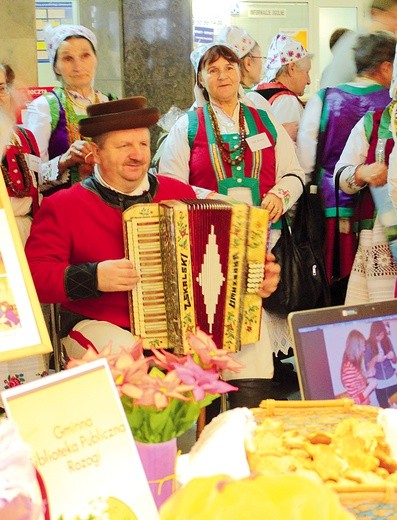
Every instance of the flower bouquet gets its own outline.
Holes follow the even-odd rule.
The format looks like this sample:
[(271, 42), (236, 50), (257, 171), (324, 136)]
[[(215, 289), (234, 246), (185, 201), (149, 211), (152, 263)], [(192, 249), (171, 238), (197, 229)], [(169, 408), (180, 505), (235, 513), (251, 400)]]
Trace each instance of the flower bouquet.
[(70, 359), (66, 368), (78, 366), (94, 360), (103, 358), (107, 359), (131, 429), (135, 440), (144, 443), (159, 443), (178, 437), (193, 426), (199, 415), (201, 409), (209, 404), (221, 394), (238, 389), (220, 379), (221, 371), (226, 369), (238, 372), (241, 365), (232, 359), (228, 351), (217, 348), (211, 337), (199, 330), (194, 334), (190, 334), (188, 340), (193, 353), (183, 356), (177, 356), (168, 351), (152, 349), (150, 356), (144, 356), (141, 340), (129, 349), (124, 348), (114, 354), (110, 345), (98, 353), (93, 347), (89, 347), (85, 355), (80, 359)]
[(182, 356), (178, 356), (164, 350), (151, 350), (144, 355), (141, 341), (137, 341), (133, 347), (113, 353), (110, 345), (98, 352), (91, 346), (81, 359), (71, 359), (67, 365), (68, 369), (97, 359), (106, 358), (115, 383), (145, 471), (153, 496), (158, 508), (173, 491), (175, 461), (176, 457), (176, 439), (193, 426), (199, 415), (201, 410), (221, 394), (238, 389), (221, 379), (221, 372), (226, 369), (238, 372), (241, 365), (232, 359), (228, 351), (217, 348), (211, 337), (198, 329), (195, 334), (190, 334), (188, 341), (193, 353)]

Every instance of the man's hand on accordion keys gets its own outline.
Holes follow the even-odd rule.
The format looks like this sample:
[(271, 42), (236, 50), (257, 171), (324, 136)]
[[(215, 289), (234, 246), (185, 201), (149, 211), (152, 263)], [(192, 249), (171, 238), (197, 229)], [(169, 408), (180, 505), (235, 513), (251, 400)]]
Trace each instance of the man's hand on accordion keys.
[(280, 280), (280, 266), (276, 262), (276, 257), (271, 253), (266, 254), (265, 267), (265, 276), (263, 281), (262, 286), (258, 293), (262, 298), (266, 298), (270, 296), (277, 288), (278, 284)]
[(106, 292), (128, 291), (133, 289), (140, 279), (135, 267), (129, 259), (123, 258), (124, 259), (109, 260), (98, 263), (97, 274), (97, 286), (99, 291)]

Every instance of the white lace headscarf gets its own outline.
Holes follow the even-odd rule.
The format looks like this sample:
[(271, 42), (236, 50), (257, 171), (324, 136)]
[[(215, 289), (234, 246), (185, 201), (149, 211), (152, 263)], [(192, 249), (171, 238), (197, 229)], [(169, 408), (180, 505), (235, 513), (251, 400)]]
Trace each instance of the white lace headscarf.
[(312, 57), (300, 42), (290, 37), (284, 33), (280, 32), (274, 36), (271, 43), (267, 54), (267, 58), (265, 64), (265, 82), (270, 82), (275, 78), (277, 73), (283, 65), (284, 65), (298, 61), (306, 57)]
[(52, 66), (54, 66), (56, 53), (59, 46), (66, 38), (74, 36), (80, 36), (86, 38), (92, 45), (95, 51), (97, 51), (97, 40), (95, 34), (87, 28), (81, 25), (73, 25), (63, 24), (55, 26), (47, 24), (43, 31), (43, 34), (47, 49), (49, 60)]
[(247, 54), (253, 50), (257, 43), (245, 30), (239, 27), (235, 26), (224, 26), (220, 31), (217, 37), (217, 41), (220, 43), (225, 43), (231, 47), (240, 59), (244, 58)]

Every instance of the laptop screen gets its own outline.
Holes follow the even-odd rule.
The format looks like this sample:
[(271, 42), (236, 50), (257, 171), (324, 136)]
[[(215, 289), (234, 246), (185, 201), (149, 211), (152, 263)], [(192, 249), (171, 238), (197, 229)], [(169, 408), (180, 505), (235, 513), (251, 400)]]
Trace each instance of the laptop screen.
[(353, 398), (357, 404), (368, 404), (385, 407), (397, 405), (397, 299), (383, 302), (353, 306), (342, 306), (291, 313), (288, 319), (294, 343), (294, 350), (302, 399), (329, 399), (345, 397)]

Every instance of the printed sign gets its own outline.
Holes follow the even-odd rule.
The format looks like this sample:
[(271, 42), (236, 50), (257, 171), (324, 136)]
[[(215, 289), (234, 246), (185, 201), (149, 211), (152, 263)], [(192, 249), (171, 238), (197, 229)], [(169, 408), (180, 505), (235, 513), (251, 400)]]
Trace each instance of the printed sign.
[(195, 26), (194, 29), (194, 42), (200, 44), (208, 43), (212, 43), (214, 40), (214, 28), (210, 27), (199, 26)]
[(256, 7), (254, 8), (249, 8), (248, 13), (248, 18), (255, 18), (259, 17), (264, 18), (284, 18), (287, 16), (287, 12), (286, 8), (275, 7), (271, 7), (261, 8)]
[(32, 448), (32, 459), (37, 471), (43, 497), (47, 504), (45, 520), (73, 520), (77, 517), (86, 520), (91, 516), (95, 518), (102, 516), (111, 520), (158, 520), (158, 514), (127, 420), (106, 360), (100, 360), (4, 391), (2, 396), (8, 417), (16, 423), (23, 439)]
[(16, 116), (17, 124), (23, 124), (24, 114), (25, 110), (29, 103), (38, 97), (47, 92), (52, 91), (54, 87), (51, 86), (45, 87), (34, 86), (36, 87), (17, 88), (14, 92), (14, 96), (16, 100), (17, 109), (16, 112)]

